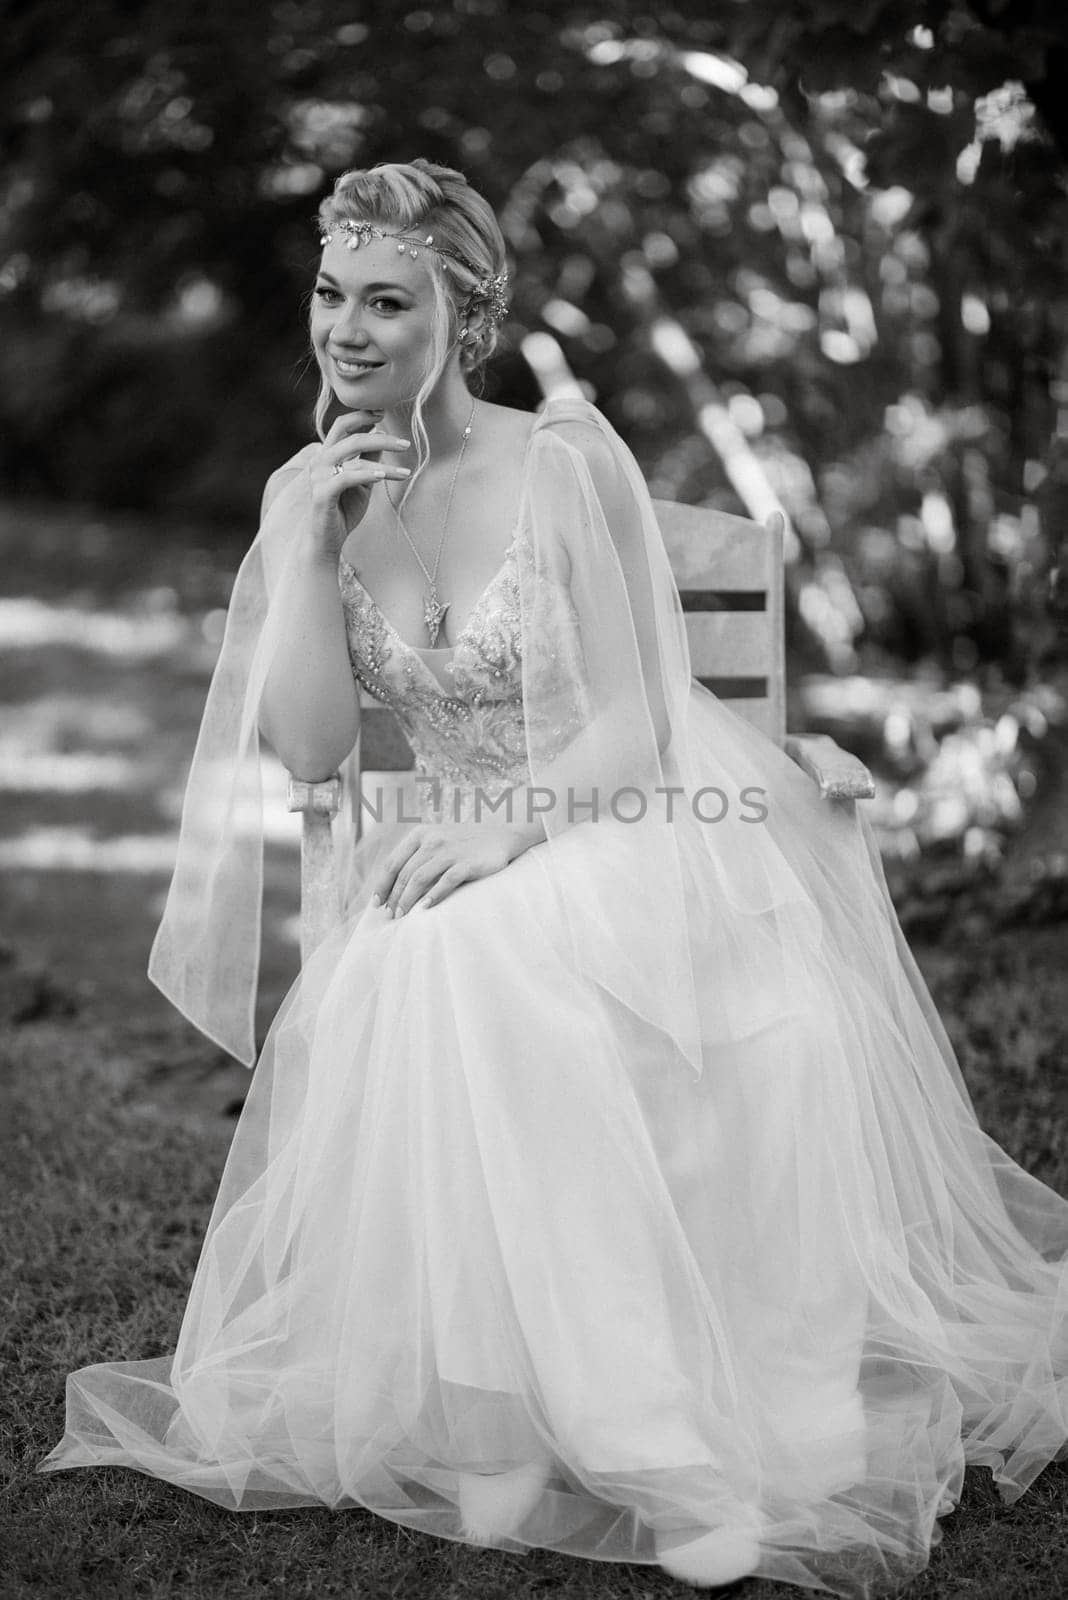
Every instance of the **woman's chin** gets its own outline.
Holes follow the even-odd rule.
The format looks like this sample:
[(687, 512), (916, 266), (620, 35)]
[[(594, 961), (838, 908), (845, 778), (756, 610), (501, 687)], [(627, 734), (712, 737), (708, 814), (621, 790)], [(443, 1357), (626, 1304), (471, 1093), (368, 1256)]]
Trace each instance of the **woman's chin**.
[(334, 393), (343, 404), (350, 404), (354, 401), (372, 393), (381, 396), (386, 388), (375, 372), (366, 375), (348, 378), (338, 374), (334, 375), (331, 382)]
[(337, 404), (345, 411), (368, 409), (380, 412), (385, 412), (403, 405), (406, 397), (397, 393), (395, 386), (384, 381), (367, 378), (348, 380), (335, 376), (331, 381), (331, 387)]

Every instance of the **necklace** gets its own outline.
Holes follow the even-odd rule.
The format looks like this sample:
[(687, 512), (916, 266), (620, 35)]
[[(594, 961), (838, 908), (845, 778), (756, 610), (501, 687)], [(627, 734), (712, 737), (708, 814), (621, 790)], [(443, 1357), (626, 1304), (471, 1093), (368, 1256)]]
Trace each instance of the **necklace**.
[(462, 440), (448, 494), (442, 527), (432, 572), (427, 568), (402, 519), (399, 508), (390, 501), (397, 524), (420, 566), (427, 581), (428, 591), (424, 599), (423, 609), (424, 621), (429, 637), (430, 648), (434, 647), (444, 618), (450, 606), (439, 601), (436, 580), (448, 526), (455, 488), (466, 450), (468, 440), (471, 434), (476, 402), (472, 406), (468, 422), (463, 431)]

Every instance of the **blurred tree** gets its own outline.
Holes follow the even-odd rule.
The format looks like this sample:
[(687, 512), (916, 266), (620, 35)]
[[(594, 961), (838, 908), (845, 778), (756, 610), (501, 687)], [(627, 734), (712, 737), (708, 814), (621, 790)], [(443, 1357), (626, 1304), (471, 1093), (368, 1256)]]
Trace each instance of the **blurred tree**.
[(1028, 669), (1054, 537), (1043, 523), (1061, 458), (1068, 377), (1065, 254), (1067, 20), (1057, 0), (736, 0), (711, 12), (704, 0), (646, 8), (636, 0), (509, 7), (504, 0), (462, 0), (422, 7), (409, 0), (233, 0), (27, 1), (7, 6), (0, 119), (7, 159), (0, 204), (0, 469), (13, 487), (130, 504), (170, 503), (226, 515), (252, 508), (267, 470), (307, 433), (312, 390), (300, 317), (316, 250), (309, 217), (335, 172), (419, 153), (460, 166), (499, 208), (519, 266), (510, 355), (498, 363), (489, 394), (523, 406), (537, 403), (535, 378), (517, 352), (527, 332), (550, 329), (582, 383), (633, 441), (658, 491), (737, 505), (750, 492), (780, 497), (797, 532), (792, 578), (799, 623), (835, 666), (851, 665), (859, 643), (969, 673), (989, 661), (1018, 676)]

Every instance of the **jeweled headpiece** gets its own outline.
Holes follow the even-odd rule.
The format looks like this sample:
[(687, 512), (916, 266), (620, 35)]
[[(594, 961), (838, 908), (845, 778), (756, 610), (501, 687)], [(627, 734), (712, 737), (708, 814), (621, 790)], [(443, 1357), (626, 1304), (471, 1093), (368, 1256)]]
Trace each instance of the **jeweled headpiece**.
[(508, 308), (506, 296), (508, 273), (480, 277), (478, 268), (461, 254), (435, 241), (432, 232), (420, 237), (406, 232), (390, 232), (365, 219), (354, 220), (345, 218), (321, 232), (320, 242), (323, 247), (332, 241), (336, 233), (344, 236), (345, 247), (353, 251), (372, 239), (392, 239), (397, 241), (397, 254), (407, 254), (417, 260), (421, 248), (428, 248), (438, 256), (447, 270), (453, 260), (464, 267), (479, 280), (468, 295), (468, 303), (485, 302), (486, 314), (495, 324), (505, 320)]

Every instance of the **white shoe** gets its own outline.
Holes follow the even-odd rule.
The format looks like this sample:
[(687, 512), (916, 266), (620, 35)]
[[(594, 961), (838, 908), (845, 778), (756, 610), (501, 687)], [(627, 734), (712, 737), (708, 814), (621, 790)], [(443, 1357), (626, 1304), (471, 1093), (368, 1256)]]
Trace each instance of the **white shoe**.
[(658, 1536), (656, 1542), (658, 1563), (669, 1575), (696, 1588), (718, 1588), (735, 1582), (753, 1573), (759, 1559), (760, 1545), (753, 1525), (725, 1525), (711, 1530), (693, 1540), (669, 1547), (667, 1534)]
[(539, 1458), (510, 1471), (490, 1474), (458, 1473), (459, 1506), (464, 1537), (475, 1544), (491, 1544), (496, 1540), (513, 1534), (522, 1524), (541, 1498), (549, 1478), (549, 1461)]

